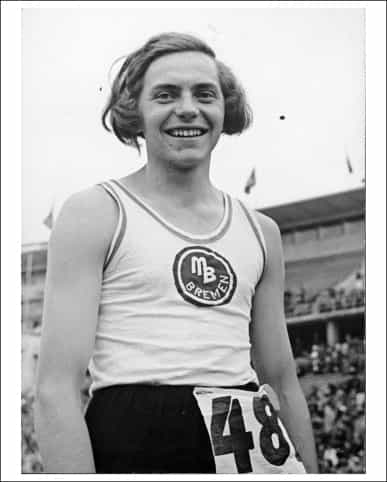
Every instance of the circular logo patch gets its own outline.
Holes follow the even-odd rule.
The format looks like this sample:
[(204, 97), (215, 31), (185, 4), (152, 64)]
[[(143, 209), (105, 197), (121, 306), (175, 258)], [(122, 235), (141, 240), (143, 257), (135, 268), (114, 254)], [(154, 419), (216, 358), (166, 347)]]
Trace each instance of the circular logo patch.
[(177, 289), (180, 294), (186, 301), (199, 306), (217, 306), (225, 304), (231, 300), (236, 288), (237, 280), (236, 276), (229, 262), (222, 256), (218, 253), (206, 247), (196, 246), (182, 249), (176, 256), (173, 266), (174, 281)]

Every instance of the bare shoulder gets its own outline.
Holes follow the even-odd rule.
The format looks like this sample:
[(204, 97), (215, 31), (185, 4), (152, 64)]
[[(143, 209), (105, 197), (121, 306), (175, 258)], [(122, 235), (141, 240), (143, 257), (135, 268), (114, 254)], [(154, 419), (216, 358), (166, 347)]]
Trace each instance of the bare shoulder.
[(114, 202), (101, 186), (94, 186), (71, 195), (65, 202), (62, 207), (54, 226), (50, 240), (50, 248), (74, 249), (75, 245), (78, 250), (91, 250), (101, 254), (105, 252), (109, 245), (113, 235), (117, 223), (118, 215), (118, 210)]
[(260, 288), (266, 282), (270, 284), (275, 283), (276, 284), (278, 280), (282, 280), (284, 276), (284, 259), (281, 235), (278, 224), (270, 217), (259, 212), (256, 212), (256, 218), (262, 230), (266, 248), (266, 254), (267, 254), (264, 272), (262, 279), (262, 283), (259, 284)]
[(258, 211), (253, 212), (263, 232), (265, 239), (269, 245), (275, 245), (281, 241), (281, 237), (280, 230), (277, 223), (270, 217)]

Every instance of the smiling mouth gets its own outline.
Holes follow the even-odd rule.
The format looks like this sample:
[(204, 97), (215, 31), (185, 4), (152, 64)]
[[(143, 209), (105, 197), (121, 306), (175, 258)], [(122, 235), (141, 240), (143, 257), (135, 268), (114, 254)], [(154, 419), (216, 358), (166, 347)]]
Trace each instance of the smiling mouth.
[(177, 129), (169, 129), (165, 131), (169, 136), (176, 138), (189, 138), (200, 137), (207, 133), (209, 131), (206, 129), (198, 128), (184, 129), (181, 128)]

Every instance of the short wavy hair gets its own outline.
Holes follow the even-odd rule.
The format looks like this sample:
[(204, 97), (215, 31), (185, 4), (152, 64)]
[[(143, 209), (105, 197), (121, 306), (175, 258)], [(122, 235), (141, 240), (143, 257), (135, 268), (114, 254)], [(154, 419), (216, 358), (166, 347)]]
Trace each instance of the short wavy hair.
[(218, 72), (220, 84), (225, 103), (225, 114), (222, 132), (229, 135), (241, 133), (250, 126), (252, 119), (252, 111), (246, 99), (244, 90), (229, 67), (217, 59), (214, 51), (204, 42), (198, 38), (188, 34), (169, 32), (152, 37), (140, 48), (127, 56), (113, 82), (109, 99), (103, 111), (102, 120), (103, 126), (109, 131), (113, 131), (117, 138), (125, 144), (140, 149), (138, 138), (144, 138), (141, 128), (141, 119), (137, 108), (138, 102), (143, 86), (143, 79), (148, 68), (153, 61), (165, 55), (174, 53), (195, 51), (203, 53), (214, 59)]

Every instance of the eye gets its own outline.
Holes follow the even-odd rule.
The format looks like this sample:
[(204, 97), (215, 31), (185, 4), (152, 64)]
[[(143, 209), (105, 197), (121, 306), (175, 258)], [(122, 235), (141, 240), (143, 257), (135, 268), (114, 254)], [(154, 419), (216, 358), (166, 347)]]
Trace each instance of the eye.
[(173, 94), (172, 96), (171, 92), (165, 91), (161, 91), (155, 94), (155, 99), (158, 101), (163, 102), (167, 102), (173, 99)]
[(210, 102), (214, 99), (216, 98), (216, 93), (210, 90), (201, 90), (196, 94), (198, 98), (198, 99), (202, 101), (203, 102)]

